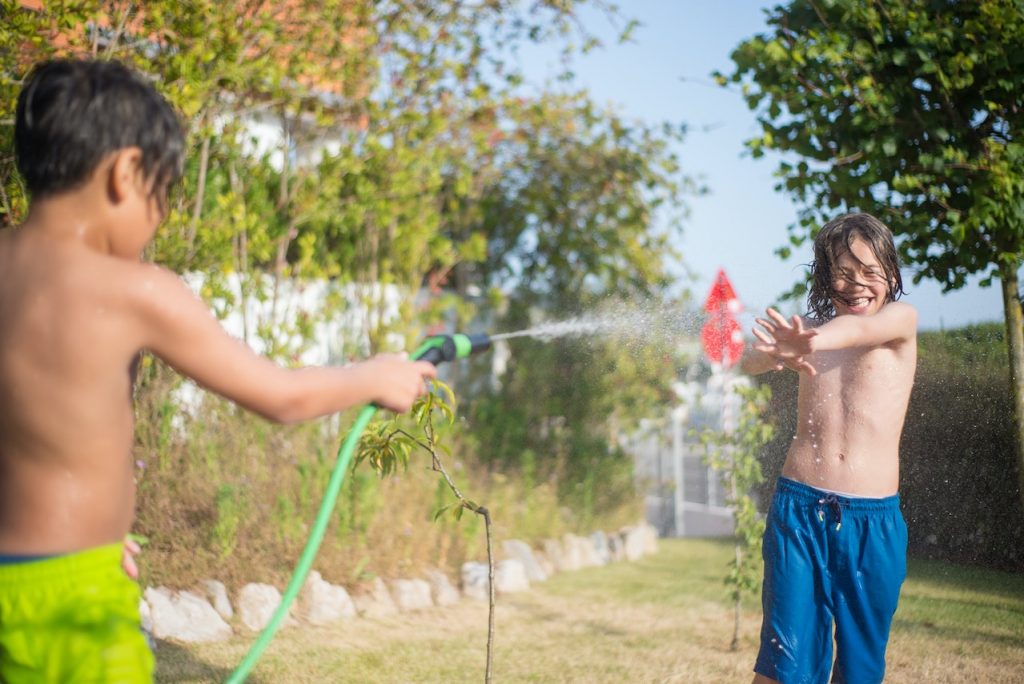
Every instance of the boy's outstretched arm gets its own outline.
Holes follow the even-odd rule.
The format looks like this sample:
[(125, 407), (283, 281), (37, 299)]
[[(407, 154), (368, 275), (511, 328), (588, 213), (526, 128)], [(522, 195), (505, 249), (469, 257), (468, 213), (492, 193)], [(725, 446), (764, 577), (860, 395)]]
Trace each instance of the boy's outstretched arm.
[[(814, 352), (859, 347), (871, 347), (894, 343), (913, 338), (916, 334), (917, 314), (914, 308), (902, 302), (890, 302), (873, 315), (841, 315), (816, 328), (809, 329), (804, 327), (802, 319), (795, 315), (790, 322), (774, 309), (767, 309), (767, 319), (756, 319), (763, 330), (754, 329), (754, 334), (761, 341), (753, 347), (783, 361), (801, 359)], [(807, 371), (814, 375), (814, 368), (805, 361)]]
[(180, 372), (203, 386), (268, 419), (277, 422), (296, 422), (334, 413), (353, 406), (372, 402), (384, 408), (400, 412), (407, 411), (418, 396), (425, 392), (424, 377), (436, 378), (436, 369), (429, 362), (414, 362), (397, 355), (381, 355), (364, 362), (341, 367), (315, 367), (287, 369), (258, 354), (226, 332), (207, 307), (176, 274), (155, 266), (145, 266), (145, 279), (133, 290), (143, 345)]
[(761, 350), (759, 345), (755, 343), (754, 347), (743, 354), (740, 363), (740, 370), (750, 375), (759, 375), (771, 371), (781, 371), (786, 368), (799, 372), (812, 369), (803, 357), (791, 358), (784, 358)]
[(750, 375), (759, 375), (771, 371), (779, 371), (785, 367), (782, 362), (764, 351), (760, 351), (756, 349), (748, 349), (742, 356), (740, 362), (740, 370)]
[(872, 347), (911, 339), (916, 335), (917, 323), (917, 311), (911, 306), (901, 302), (890, 302), (874, 315), (839, 315), (817, 328), (804, 329), (798, 317), (794, 317), (792, 324), (774, 309), (768, 309), (767, 313), (770, 320), (757, 319), (769, 335), (755, 331), (764, 344), (793, 353), (807, 354), (816, 351), (824, 351), (858, 347)]

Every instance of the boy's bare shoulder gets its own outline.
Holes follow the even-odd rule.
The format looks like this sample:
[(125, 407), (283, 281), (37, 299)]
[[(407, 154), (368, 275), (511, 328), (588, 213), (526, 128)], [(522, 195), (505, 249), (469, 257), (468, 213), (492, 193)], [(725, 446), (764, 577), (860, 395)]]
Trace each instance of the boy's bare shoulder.
[(891, 301), (884, 305), (883, 310), (889, 310), (899, 312), (903, 315), (911, 315), (915, 317), (917, 316), (916, 308), (912, 305), (903, 301)]
[(180, 275), (164, 267), (148, 263), (132, 263), (127, 278), (131, 285), (127, 292), (131, 303), (136, 313), (145, 318), (166, 316), (183, 306), (198, 302), (198, 298), (184, 281)]
[(908, 327), (909, 332), (916, 334), (918, 315), (917, 311), (911, 304), (900, 301), (893, 301), (886, 304), (881, 311), (895, 318)]

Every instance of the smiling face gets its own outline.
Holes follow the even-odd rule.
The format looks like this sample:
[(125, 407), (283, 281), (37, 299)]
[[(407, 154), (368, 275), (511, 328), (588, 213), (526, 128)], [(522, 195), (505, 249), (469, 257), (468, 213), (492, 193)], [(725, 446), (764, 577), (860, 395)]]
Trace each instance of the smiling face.
[(832, 302), (837, 315), (849, 314), (860, 315), (870, 315), (876, 313), (887, 303), (892, 285), (886, 279), (883, 267), (868, 243), (859, 238), (854, 238), (850, 244), (850, 248), (838, 255), (833, 265)]
[(885, 224), (869, 214), (855, 213), (840, 216), (827, 223), (815, 236), (814, 249), (814, 261), (811, 265), (811, 281), (807, 299), (809, 319), (821, 322), (831, 320), (834, 316), (844, 314), (869, 315), (878, 312), (887, 302), (896, 300), (904, 293), (898, 255), (891, 232)]

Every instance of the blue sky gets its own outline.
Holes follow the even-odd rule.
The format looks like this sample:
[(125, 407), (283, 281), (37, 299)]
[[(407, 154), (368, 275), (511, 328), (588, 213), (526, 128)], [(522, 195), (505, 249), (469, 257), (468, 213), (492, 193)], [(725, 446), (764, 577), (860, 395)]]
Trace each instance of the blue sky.
[[(811, 260), (808, 245), (783, 262), (773, 251), (788, 240), (787, 226), (795, 222), (798, 209), (788, 195), (774, 191), (776, 159), (752, 159), (744, 153), (743, 141), (759, 134), (759, 126), (738, 92), (716, 87), (709, 76), (716, 69), (729, 74), (733, 67), (728, 55), (741, 41), (765, 30), (764, 9), (773, 4), (746, 0), (632, 0), (620, 3), (622, 14), (642, 22), (630, 44), (617, 44), (606, 18), (590, 11), (584, 15), (586, 24), (605, 39), (605, 47), (575, 59), (576, 84), (589, 90), (597, 103), (614, 105), (628, 117), (653, 123), (665, 121), (687, 123), (690, 133), (677, 151), (685, 174), (701, 177), (710, 192), (705, 196), (687, 199), (691, 211), (679, 247), (696, 280), (689, 287), (701, 302), (719, 266), (725, 269), (746, 309), (745, 320), (774, 302), (800, 278), (803, 265)], [(909, 269), (904, 271), (908, 302), (918, 309), (921, 329), (951, 328), (972, 323), (1003, 320), (999, 285), (982, 289), (975, 279), (959, 291), (942, 296), (939, 286), (926, 280), (913, 286)], [(522, 64), (530, 81), (539, 81), (558, 72), (560, 65), (555, 51), (532, 48), (521, 51)]]

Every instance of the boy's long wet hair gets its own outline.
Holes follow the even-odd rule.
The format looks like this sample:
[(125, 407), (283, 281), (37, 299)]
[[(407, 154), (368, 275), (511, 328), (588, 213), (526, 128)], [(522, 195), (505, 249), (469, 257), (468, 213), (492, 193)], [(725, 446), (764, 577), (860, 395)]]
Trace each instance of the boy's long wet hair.
[(843, 253), (851, 252), (851, 243), (857, 238), (863, 240), (871, 250), (882, 268), (882, 275), (888, 285), (887, 302), (896, 301), (904, 292), (898, 256), (891, 231), (886, 225), (872, 215), (864, 213), (854, 213), (837, 217), (825, 225), (817, 235), (814, 242), (814, 260), (811, 266), (812, 281), (807, 299), (809, 319), (819, 322), (827, 322), (836, 316), (833, 300), (840, 296), (833, 286), (837, 276), (833, 271), (836, 261)]
[(176, 114), (166, 99), (139, 75), (117, 62), (57, 60), (38, 64), (27, 79), (18, 97), (15, 122), (15, 149), (18, 168), (34, 200), (75, 189), (85, 183), (103, 159), (112, 152), (134, 146), (141, 149), (141, 167), (147, 181), (152, 181), (152, 192), (162, 203), (167, 188), (181, 177), (185, 145), (184, 134)]

